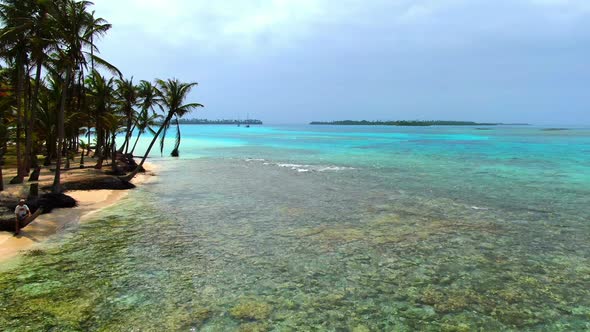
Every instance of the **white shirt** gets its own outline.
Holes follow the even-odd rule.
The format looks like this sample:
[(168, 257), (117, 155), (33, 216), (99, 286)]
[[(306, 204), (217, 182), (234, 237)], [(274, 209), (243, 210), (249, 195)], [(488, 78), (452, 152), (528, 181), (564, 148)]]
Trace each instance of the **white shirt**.
[(27, 215), (30, 211), (27, 205), (25, 204), (21, 205), (23, 206), (17, 205), (15, 209), (15, 214), (21, 218)]

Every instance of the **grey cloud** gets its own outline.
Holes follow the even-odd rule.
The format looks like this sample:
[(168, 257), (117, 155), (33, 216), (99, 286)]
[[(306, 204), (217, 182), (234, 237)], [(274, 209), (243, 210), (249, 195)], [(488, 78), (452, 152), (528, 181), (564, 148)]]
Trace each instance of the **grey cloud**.
[[(211, 118), (235, 117), (239, 113), (249, 113), (270, 122), (302, 122), (345, 118), (390, 119), (459, 119), (489, 121), (522, 121), (540, 123), (590, 121), (584, 87), (590, 72), (586, 59), (590, 54), (588, 39), (590, 8), (582, 1), (461, 1), (364, 1), (317, 1), (321, 6), (306, 17), (303, 13), (283, 18), (292, 22), (278, 22), (249, 31), (249, 35), (220, 33), (226, 21), (233, 22), (240, 17), (229, 8), (214, 10), (215, 15), (196, 17), (190, 28), (199, 29), (202, 25), (207, 33), (197, 32), (200, 41), (188, 40), (184, 44), (155, 39), (153, 32), (136, 24), (115, 28), (101, 46), (104, 55), (120, 66), (125, 73), (144, 79), (173, 76), (202, 83), (192, 97), (208, 106), (199, 116)], [(263, 2), (256, 2), (256, 8), (264, 8)], [(249, 38), (245, 44), (234, 38)], [(174, 24), (168, 28), (174, 32)]]

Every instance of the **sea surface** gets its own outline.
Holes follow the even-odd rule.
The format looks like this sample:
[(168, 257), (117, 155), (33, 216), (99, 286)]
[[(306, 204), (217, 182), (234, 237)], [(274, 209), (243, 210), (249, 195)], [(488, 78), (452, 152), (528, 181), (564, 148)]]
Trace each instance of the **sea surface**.
[[(32, 251), (0, 273), (0, 329), (4, 331), (478, 331), (590, 331), (590, 129), (524, 126), (470, 127), (400, 127), (262, 126), (244, 127), (183, 125), (180, 158), (167, 157), (175, 139), (171, 132), (163, 156), (155, 150), (149, 160), (158, 167), (158, 178), (136, 189), (118, 203), (63, 231), (45, 249)], [(138, 151), (145, 149), (150, 137), (141, 138)]]

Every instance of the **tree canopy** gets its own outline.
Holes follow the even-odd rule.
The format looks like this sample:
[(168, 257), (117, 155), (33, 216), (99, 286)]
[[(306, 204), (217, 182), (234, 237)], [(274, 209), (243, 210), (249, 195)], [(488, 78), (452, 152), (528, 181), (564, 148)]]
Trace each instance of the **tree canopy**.
[[(87, 135), (85, 149), (91, 148), (97, 160), (95, 168), (102, 168), (103, 162), (118, 153), (127, 153), (135, 150), (139, 136), (148, 132), (155, 135), (154, 140), (161, 134), (165, 134), (171, 123), (201, 105), (197, 103), (185, 103), (190, 91), (197, 83), (184, 83), (175, 79), (134, 82), (132, 77), (128, 78), (114, 65), (99, 56), (100, 52), (96, 45), (97, 40), (106, 36), (111, 27), (107, 20), (96, 16), (90, 1), (62, 0), (0, 0), (0, 190), (2, 190), (2, 160), (7, 153), (15, 153), (17, 176), (11, 179), (11, 183), (21, 183), (31, 171), (39, 168), (38, 155), (44, 155), (44, 165), (55, 164), (54, 192), (61, 192), (61, 171), (69, 166), (70, 157), (81, 148), (81, 135)], [(172, 155), (179, 156), (180, 127), (176, 121), (177, 133)], [(152, 129), (157, 123), (161, 124), (158, 131)], [(161, 151), (164, 147), (164, 135), (161, 139)], [(135, 131), (137, 136), (133, 144), (132, 137)]]

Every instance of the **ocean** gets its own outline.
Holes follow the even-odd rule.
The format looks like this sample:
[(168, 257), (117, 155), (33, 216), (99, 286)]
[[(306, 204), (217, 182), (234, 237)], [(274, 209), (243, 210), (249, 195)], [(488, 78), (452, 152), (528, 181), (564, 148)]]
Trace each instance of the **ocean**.
[[(430, 331), (577, 331), (590, 329), (590, 128), (556, 128), (529, 126), (460, 127), (258, 126), (251, 127), (184, 125), (179, 158), (168, 157), (175, 136), (171, 133), (163, 156), (154, 150), (149, 161), (158, 166), (158, 178), (137, 188), (118, 203), (95, 214), (56, 237), (47, 249), (29, 253), (16, 267), (0, 272), (0, 325), (6, 331), (74, 331)], [(138, 151), (146, 148), (151, 136), (141, 138)]]

